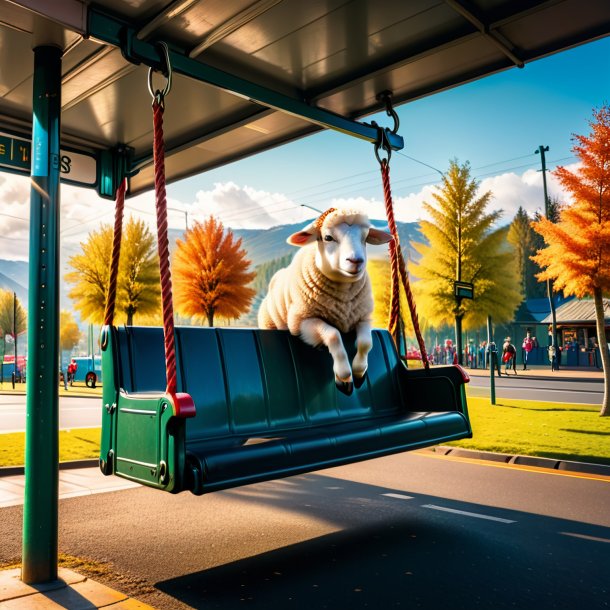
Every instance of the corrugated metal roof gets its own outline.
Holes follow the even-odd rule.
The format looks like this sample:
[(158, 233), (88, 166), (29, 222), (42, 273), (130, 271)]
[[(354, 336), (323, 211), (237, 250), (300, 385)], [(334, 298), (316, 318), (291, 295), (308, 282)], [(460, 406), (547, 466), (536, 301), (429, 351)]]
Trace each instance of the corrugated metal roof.
[[(556, 308), (556, 322), (559, 324), (574, 324), (595, 322), (595, 306), (593, 299), (574, 299)], [(606, 325), (610, 325), (610, 298), (603, 299), (605, 320)], [(541, 322), (549, 324), (552, 322), (550, 314)]]
[[(354, 119), (385, 108), (377, 94), (391, 89), (395, 105), (407, 102), (492, 74), (610, 34), (610, 2), (604, 0), (189, 0), (0, 0), (0, 130), (29, 137), (32, 119), (32, 47), (50, 38), (63, 48), (62, 143), (93, 155), (121, 144), (134, 150), (133, 168), (140, 171), (130, 179), (130, 194), (152, 188), (152, 133), (146, 62), (159, 62), (156, 42), (166, 42), (176, 63), (173, 88), (166, 105), (164, 129), (166, 140), (166, 171), (168, 181), (193, 175), (319, 130), (325, 123), (284, 108), (287, 101)], [(254, 93), (240, 93), (225, 79), (226, 86), (186, 76), (179, 71), (178, 63), (193, 62), (208, 74), (218, 70), (272, 92), (282, 103), (258, 99)], [(147, 47), (149, 56), (138, 55), (136, 48)]]

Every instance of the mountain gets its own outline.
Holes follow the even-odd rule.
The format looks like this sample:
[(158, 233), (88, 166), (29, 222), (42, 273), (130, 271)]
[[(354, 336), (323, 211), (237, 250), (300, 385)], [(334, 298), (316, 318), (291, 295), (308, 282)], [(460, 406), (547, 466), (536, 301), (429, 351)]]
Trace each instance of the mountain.
[(15, 293), (22, 303), (27, 303), (28, 283), (28, 263), (24, 261), (18, 261), (4, 260), (0, 259), (0, 289)]
[[(302, 229), (304, 225), (300, 223), (296, 224), (282, 225), (267, 229), (254, 230), (250, 229), (233, 229), (235, 236), (243, 239), (243, 246), (248, 253), (248, 258), (252, 261), (252, 265), (256, 266), (263, 263), (295, 252), (295, 248), (286, 243), (286, 239), (293, 233)], [(410, 241), (422, 241), (423, 238), (419, 230), (419, 223), (414, 222), (410, 223), (397, 222), (399, 237), (405, 255), (412, 256), (414, 252), (410, 246)], [(369, 246), (369, 258), (384, 258), (387, 254), (387, 245), (381, 246)], [(373, 225), (377, 227), (387, 227), (387, 222), (382, 220), (372, 220)]]
[[(233, 229), (235, 237), (242, 239), (242, 245), (245, 249), (253, 268), (273, 260), (294, 254), (296, 248), (287, 244), (286, 239), (293, 233), (302, 229), (305, 224), (300, 223), (277, 226), (267, 229)], [(24, 261), (14, 261), (0, 259), (0, 288), (16, 293), (23, 304), (27, 307), (28, 282), (28, 263)], [(397, 226), (404, 253), (408, 257), (413, 257), (414, 253), (410, 246), (410, 241), (422, 241), (418, 223), (404, 223), (398, 222)], [(76, 247), (64, 248), (61, 253), (60, 305), (62, 309), (73, 309), (73, 305), (67, 294), (69, 288), (62, 279), (67, 270), (66, 263), (68, 258), (76, 252)], [(369, 258), (376, 259), (387, 257), (387, 246), (368, 246)], [(183, 239), (184, 232), (180, 230), (169, 229), (170, 251), (174, 251), (177, 238)], [(373, 224), (378, 227), (388, 226), (384, 220), (373, 220)]]

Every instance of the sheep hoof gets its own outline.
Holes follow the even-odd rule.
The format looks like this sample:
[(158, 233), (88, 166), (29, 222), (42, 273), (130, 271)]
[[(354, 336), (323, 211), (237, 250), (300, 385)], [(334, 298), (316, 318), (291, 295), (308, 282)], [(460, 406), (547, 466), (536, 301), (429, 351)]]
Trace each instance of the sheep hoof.
[(351, 381), (343, 381), (336, 378), (335, 383), (338, 390), (348, 396), (349, 396), (353, 393), (354, 383)]
[(365, 374), (360, 377), (356, 376), (354, 376), (354, 387), (357, 389), (361, 388), (365, 381), (366, 377), (366, 371)]

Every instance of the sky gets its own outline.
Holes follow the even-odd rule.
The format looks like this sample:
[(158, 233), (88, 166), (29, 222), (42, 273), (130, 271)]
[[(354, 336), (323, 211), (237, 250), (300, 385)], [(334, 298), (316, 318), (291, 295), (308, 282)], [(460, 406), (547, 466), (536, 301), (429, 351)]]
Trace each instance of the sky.
[[(532, 215), (544, 205), (538, 145), (548, 146), (547, 165), (550, 171), (560, 165), (576, 168), (577, 158), (572, 154), (573, 134), (587, 134), (593, 110), (610, 102), (610, 37), (487, 78), (397, 107), (405, 149), (392, 154), (391, 167), (392, 190), (397, 221), (417, 221), (425, 217), (422, 202), (433, 203), (432, 195), (452, 159), (470, 164), (472, 177), (478, 181), (480, 192), (492, 191), (490, 210), (502, 210), (501, 224), (510, 222), (520, 205)], [(363, 207), (374, 220), (384, 218), (381, 180), (372, 145), (339, 133), (326, 131), (167, 186), (170, 228), (184, 229), (187, 210), (189, 224), (215, 214), (230, 228), (266, 228), (280, 224), (305, 222), (318, 214), (310, 208), (322, 210), (332, 206)], [(28, 260), (29, 179), (7, 173), (0, 174), (0, 259)], [(62, 244), (77, 247), (101, 222), (113, 223), (113, 202), (100, 199), (90, 190), (62, 184), (60, 233)], [(154, 197), (152, 192), (128, 199), (126, 212), (154, 224)], [(547, 174), (549, 196), (567, 200), (551, 171)], [(365, 118), (391, 127), (391, 120), (382, 114)]]

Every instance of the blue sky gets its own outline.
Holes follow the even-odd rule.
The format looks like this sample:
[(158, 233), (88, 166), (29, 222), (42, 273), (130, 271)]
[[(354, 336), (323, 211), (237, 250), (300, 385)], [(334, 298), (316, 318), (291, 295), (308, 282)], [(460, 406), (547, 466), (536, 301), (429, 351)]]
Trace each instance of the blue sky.
[[(445, 172), (451, 158), (470, 162), (473, 176), (480, 181), (482, 190), (493, 190), (492, 208), (503, 210), (503, 222), (509, 222), (520, 204), (532, 213), (543, 205), (540, 157), (533, 153), (540, 144), (551, 147), (547, 155), (548, 168), (573, 164), (571, 134), (588, 132), (593, 109), (610, 102), (610, 37), (517, 68), (398, 107), (401, 134), (405, 140), (405, 150), (392, 156), (391, 172), (397, 219), (413, 222), (422, 216), (422, 201), (431, 201), (431, 194), (439, 179), (439, 173), (407, 157), (411, 157)], [(382, 190), (372, 145), (339, 133), (324, 132), (168, 186), (169, 206), (189, 212), (189, 219), (202, 219), (211, 212), (220, 217), (227, 226), (259, 228), (290, 222), (304, 222), (315, 214), (301, 203), (324, 209), (332, 205), (358, 205), (367, 209), (374, 218), (382, 217)], [(112, 205), (95, 201), (92, 191), (62, 187), (62, 237), (65, 243), (82, 241), (100, 222), (112, 222)], [(26, 179), (0, 173), (0, 212), (23, 219), (29, 214), (29, 185)], [(4, 216), (0, 258), (27, 258), (27, 223)], [(147, 194), (128, 200), (128, 211), (146, 210), (141, 216), (152, 222), (152, 194)], [(184, 212), (170, 212), (170, 226), (184, 227)], [(549, 177), (551, 195), (562, 197), (559, 186)], [(387, 116), (366, 117), (389, 126)], [(97, 214), (92, 219), (92, 203)]]

